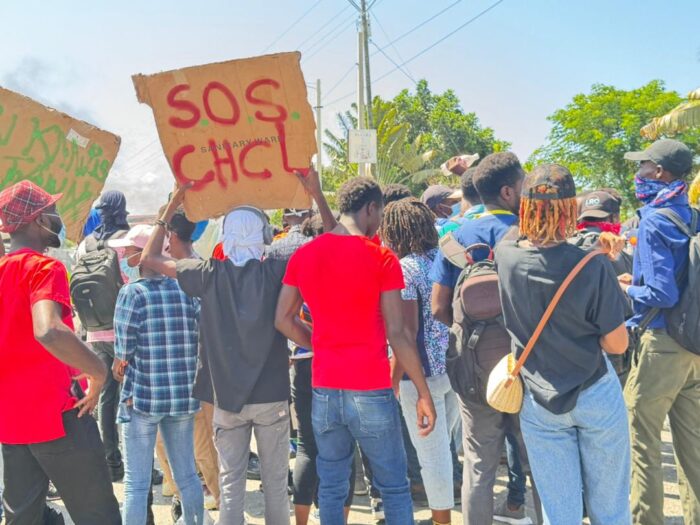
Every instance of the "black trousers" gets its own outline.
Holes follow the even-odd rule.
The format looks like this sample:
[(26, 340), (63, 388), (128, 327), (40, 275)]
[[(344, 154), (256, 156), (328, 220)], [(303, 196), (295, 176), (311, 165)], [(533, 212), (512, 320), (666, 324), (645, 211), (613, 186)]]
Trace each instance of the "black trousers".
[(110, 468), (118, 468), (122, 466), (122, 458), (119, 446), (119, 433), (116, 421), (120, 389), (120, 385), (114, 378), (111, 372), (114, 356), (114, 344), (110, 342), (94, 342), (90, 344), (94, 352), (106, 366), (108, 371), (107, 378), (99, 399), (98, 410), (98, 421), (100, 432), (104, 445), (107, 463)]
[(121, 521), (118, 503), (114, 494), (106, 463), (104, 450), (95, 420), (89, 415), (78, 418), (76, 409), (63, 413), (63, 422), (66, 435), (62, 438), (48, 442), (29, 445), (2, 445), (4, 464), (4, 490), (3, 497), (7, 525), (42, 525), (49, 480), (53, 482), (61, 496), (73, 521), (81, 525), (120, 525)]
[[(293, 473), (293, 503), (297, 505), (310, 505), (316, 501), (319, 480), (316, 465), (318, 451), (313, 431), (311, 414), (312, 404), (311, 359), (303, 359), (295, 362), (291, 372), (291, 392), (298, 422), (297, 436), (298, 440), (296, 456)], [(352, 506), (355, 474), (354, 461), (350, 479), (350, 490), (344, 506)]]

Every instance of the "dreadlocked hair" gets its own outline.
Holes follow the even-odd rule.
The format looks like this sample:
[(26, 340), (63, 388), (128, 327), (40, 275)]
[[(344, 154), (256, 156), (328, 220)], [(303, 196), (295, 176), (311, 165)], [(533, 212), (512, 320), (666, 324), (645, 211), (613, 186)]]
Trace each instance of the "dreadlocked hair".
[(523, 196), (521, 199), (519, 223), (520, 235), (525, 236), (528, 240), (542, 242), (562, 241), (574, 235), (576, 231), (578, 205), (576, 198), (546, 200), (542, 199), (532, 199)]
[(380, 230), (380, 236), (383, 242), (401, 258), (411, 254), (424, 254), (438, 246), (438, 236), (435, 224), (435, 215), (428, 207), (416, 198), (411, 197), (392, 202), (385, 207), (384, 216)]

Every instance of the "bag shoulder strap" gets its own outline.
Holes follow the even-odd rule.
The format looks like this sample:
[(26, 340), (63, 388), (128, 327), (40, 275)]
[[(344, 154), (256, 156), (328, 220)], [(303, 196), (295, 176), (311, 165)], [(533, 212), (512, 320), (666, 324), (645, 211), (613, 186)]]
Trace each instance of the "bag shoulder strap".
[(90, 235), (85, 238), (85, 249), (86, 253), (89, 253), (97, 250), (100, 249), (99, 244), (99, 243), (95, 238), (93, 235)]
[(527, 344), (524, 351), (515, 365), (510, 375), (511, 378), (516, 378), (537, 341), (559, 302), (573, 280), (587, 264), (591, 260), (595, 257), (604, 253), (601, 249), (590, 252), (579, 261), (560, 285), (553, 298), (544, 313), (533, 334)]
[(671, 220), (687, 237), (693, 237), (697, 234), (698, 216), (698, 210), (692, 207), (691, 208), (691, 225), (686, 224), (676, 212), (669, 208), (661, 208), (656, 212)]

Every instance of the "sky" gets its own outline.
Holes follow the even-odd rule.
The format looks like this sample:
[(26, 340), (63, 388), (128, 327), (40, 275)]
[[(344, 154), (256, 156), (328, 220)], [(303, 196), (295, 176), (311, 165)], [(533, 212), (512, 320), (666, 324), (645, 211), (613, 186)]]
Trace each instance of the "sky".
[[(0, 84), (121, 136), (122, 145), (105, 187), (125, 191), (133, 213), (155, 213), (174, 183), (158, 139), (151, 109), (137, 102), (131, 76), (281, 51), (302, 51), (302, 69), (307, 83), (322, 82), (322, 127), (335, 130), (335, 115), (356, 99), (357, 13), (347, 0), (268, 0), (264, 2), (157, 0), (77, 0), (62, 2), (3, 0), (0, 4), (0, 16), (6, 26), (0, 33)], [(700, 85), (700, 2), (696, 0), (435, 0), (367, 0), (371, 5), (371, 66), (374, 94), (389, 98), (414, 85), (412, 79), (426, 78), (432, 91), (455, 90), (465, 111), (477, 114), (482, 125), (493, 128), (497, 137), (512, 142), (512, 149), (523, 161), (544, 142), (551, 127), (547, 117), (596, 83), (610, 84), (622, 89), (634, 89), (656, 78), (683, 95)], [(398, 38), (442, 11), (444, 12), (392, 44)], [(316, 92), (309, 88), (309, 101), (315, 106)], [(444, 41), (411, 60), (443, 37)], [(398, 70), (393, 63), (406, 65)]]

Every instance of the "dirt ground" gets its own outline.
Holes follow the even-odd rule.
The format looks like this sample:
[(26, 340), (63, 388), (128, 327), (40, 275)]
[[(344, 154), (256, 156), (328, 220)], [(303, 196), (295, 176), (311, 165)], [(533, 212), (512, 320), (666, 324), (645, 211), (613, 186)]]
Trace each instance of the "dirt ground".
[[(663, 432), (664, 443), (662, 452), (665, 481), (665, 501), (664, 508), (665, 520), (664, 525), (683, 525), (683, 521), (678, 490), (676, 482), (676, 472), (670, 432)], [(249, 524), (264, 525), (264, 514), (263, 495), (259, 490), (260, 482), (249, 480), (247, 484), (246, 505), (247, 520)], [(369, 498), (362, 496), (356, 496), (349, 520), (350, 524), (357, 525), (374, 524), (369, 506)], [(163, 498), (160, 493), (160, 487), (156, 487), (155, 495), (154, 511), (157, 525), (168, 525), (173, 523), (170, 515), (170, 499)], [(495, 489), (497, 501), (505, 498), (507, 479), (506, 469), (501, 467)], [(430, 513), (428, 509), (415, 507), (415, 520), (430, 519)], [(527, 491), (528, 514), (535, 524), (535, 517), (530, 490)], [(457, 506), (453, 515), (453, 524), (462, 524), (461, 506)], [(115, 483), (115, 492), (120, 502), (123, 503), (123, 483)], [(217, 521), (218, 512), (212, 512), (211, 516)], [(60, 501), (54, 503), (65, 512)], [(291, 522), (294, 523), (292, 508), (290, 503)], [(72, 523), (66, 514), (66, 523)], [(294, 465), (292, 460), (289, 465)]]

